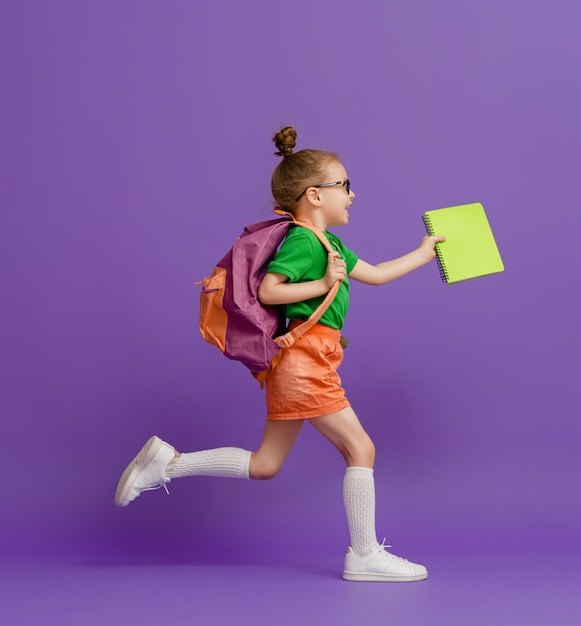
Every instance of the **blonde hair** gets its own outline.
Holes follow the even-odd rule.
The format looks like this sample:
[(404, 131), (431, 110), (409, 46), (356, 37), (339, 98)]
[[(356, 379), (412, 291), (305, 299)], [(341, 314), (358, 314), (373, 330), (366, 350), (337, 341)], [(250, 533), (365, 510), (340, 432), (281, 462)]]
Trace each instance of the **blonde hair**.
[(284, 127), (272, 138), (278, 150), (275, 154), (284, 157), (272, 174), (271, 188), (274, 199), (279, 206), (285, 210), (293, 213), (296, 205), (296, 199), (307, 187), (325, 183), (326, 167), (331, 161), (339, 161), (338, 154), (319, 150), (304, 149), (295, 153), (292, 151), (296, 145), (297, 131), (291, 127)]

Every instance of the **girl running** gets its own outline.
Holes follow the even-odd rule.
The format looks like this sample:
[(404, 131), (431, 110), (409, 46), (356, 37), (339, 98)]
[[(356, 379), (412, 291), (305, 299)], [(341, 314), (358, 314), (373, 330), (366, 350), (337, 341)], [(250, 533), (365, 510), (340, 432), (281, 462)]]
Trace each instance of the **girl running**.
[(277, 206), (324, 232), (334, 251), (328, 254), (314, 233), (300, 226), (292, 228), (271, 263), (259, 289), (259, 299), (266, 305), (283, 305), (291, 329), (304, 322), (318, 306), (333, 284), (340, 280), (339, 292), (318, 323), (290, 347), (282, 350), (282, 356), (265, 385), (267, 412), (262, 442), (254, 452), (228, 447), (180, 454), (168, 443), (155, 436), (150, 438), (121, 475), (114, 501), (119, 506), (126, 506), (145, 491), (164, 487), (175, 478), (200, 475), (264, 480), (274, 478), (282, 466), (306, 421), (334, 445), (344, 458), (346, 467), (343, 483), (343, 496), (351, 544), (345, 557), (343, 578), (352, 581), (417, 581), (427, 578), (427, 568), (387, 552), (385, 543), (378, 544), (375, 526), (374, 445), (347, 399), (337, 371), (343, 357), (341, 333), (349, 303), (349, 281), (354, 280), (373, 285), (385, 284), (426, 264), (435, 258), (434, 244), (444, 241), (445, 237), (425, 236), (418, 247), (402, 257), (374, 265), (367, 263), (346, 247), (328, 228), (346, 225), (349, 220), (349, 211), (355, 197), (346, 170), (336, 154), (318, 150), (294, 151), (297, 132), (288, 126), (274, 136), (277, 153), (282, 159), (272, 175), (272, 193)]

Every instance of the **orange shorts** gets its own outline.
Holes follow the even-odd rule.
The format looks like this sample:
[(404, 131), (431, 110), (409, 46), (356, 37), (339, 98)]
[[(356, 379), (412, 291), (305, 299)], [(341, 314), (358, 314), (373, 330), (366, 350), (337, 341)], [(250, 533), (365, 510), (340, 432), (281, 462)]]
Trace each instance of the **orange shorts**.
[[(343, 349), (340, 343), (341, 332), (321, 324), (316, 324), (289, 348), (283, 348), (281, 357), (265, 385), (267, 412), (267, 420), (286, 420), (312, 418), (335, 412), (350, 405), (346, 397), (337, 370), (343, 359)], [(291, 322), (290, 329), (298, 323)]]

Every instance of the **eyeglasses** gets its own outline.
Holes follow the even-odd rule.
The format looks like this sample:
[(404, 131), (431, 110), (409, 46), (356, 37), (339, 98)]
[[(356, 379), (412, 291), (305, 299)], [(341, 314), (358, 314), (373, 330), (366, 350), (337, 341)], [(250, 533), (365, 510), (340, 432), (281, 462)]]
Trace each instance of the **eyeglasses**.
[(346, 193), (349, 194), (350, 192), (350, 183), (349, 179), (345, 179), (347, 180), (316, 185), (312, 185), (303, 190), (300, 195), (296, 198), (295, 202), (298, 202), (310, 187), (318, 188), (336, 186), (340, 185), (345, 187)]

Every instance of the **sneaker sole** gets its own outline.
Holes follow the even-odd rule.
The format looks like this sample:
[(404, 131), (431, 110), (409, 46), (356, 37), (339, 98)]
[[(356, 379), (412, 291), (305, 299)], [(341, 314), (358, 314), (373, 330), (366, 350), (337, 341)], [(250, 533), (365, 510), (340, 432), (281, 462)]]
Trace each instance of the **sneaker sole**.
[(348, 581), (371, 582), (414, 582), (424, 580), (428, 577), (427, 573), (409, 576), (392, 576), (379, 574), (365, 573), (360, 573), (344, 571), (343, 575), (343, 579)]
[(120, 507), (126, 507), (130, 502), (127, 498), (135, 482), (143, 470), (147, 465), (155, 456), (164, 442), (158, 436), (152, 436), (141, 449), (137, 455), (125, 469), (118, 483), (115, 495), (115, 504)]

